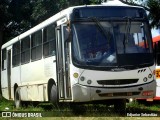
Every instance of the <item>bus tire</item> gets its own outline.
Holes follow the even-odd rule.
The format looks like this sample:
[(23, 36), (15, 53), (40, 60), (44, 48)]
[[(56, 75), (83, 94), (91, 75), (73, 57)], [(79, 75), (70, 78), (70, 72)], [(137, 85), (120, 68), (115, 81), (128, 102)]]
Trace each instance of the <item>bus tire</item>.
[(50, 95), (50, 102), (53, 104), (57, 104), (58, 102), (58, 96), (57, 89), (56, 85), (53, 84), (51, 88)]
[(17, 86), (15, 93), (14, 104), (16, 108), (20, 108), (22, 105), (22, 103), (20, 94), (20, 90)]

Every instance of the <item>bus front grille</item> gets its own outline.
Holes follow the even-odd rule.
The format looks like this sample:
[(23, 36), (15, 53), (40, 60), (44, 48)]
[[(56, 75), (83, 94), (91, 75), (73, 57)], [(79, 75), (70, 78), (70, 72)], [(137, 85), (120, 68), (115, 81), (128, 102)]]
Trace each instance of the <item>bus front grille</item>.
[(137, 83), (139, 79), (118, 79), (114, 80), (97, 80), (97, 83), (101, 85), (121, 85), (130, 84)]

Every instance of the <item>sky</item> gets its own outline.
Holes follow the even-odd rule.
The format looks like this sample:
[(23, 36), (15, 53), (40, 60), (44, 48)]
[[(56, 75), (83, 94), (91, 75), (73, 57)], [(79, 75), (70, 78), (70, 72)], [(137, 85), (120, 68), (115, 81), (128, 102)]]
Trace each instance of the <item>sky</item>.
[(151, 30), (152, 34), (152, 38), (153, 37), (160, 35), (160, 30), (154, 29)]
[[(152, 35), (152, 37), (156, 37), (156, 36), (160, 35), (160, 30), (155, 28), (153, 29), (151, 29)], [(141, 4), (145, 4), (146, 2), (146, 0), (134, 0), (135, 2)]]

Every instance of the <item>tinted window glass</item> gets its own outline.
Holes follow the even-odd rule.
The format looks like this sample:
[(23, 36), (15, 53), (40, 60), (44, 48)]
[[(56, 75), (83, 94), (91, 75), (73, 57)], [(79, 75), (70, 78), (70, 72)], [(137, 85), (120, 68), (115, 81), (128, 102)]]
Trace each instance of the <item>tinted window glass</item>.
[(12, 63), (13, 67), (16, 66), (18, 66), (20, 63), (20, 41), (19, 41), (14, 44), (13, 45), (13, 50)]
[(55, 26), (53, 25), (51, 25), (47, 27), (44, 29), (43, 36), (44, 34), (43, 43), (43, 55), (44, 57), (48, 57), (54, 55), (55, 55), (56, 50), (56, 46), (55, 43), (56, 45), (55, 40), (56, 40), (55, 33)]
[(42, 57), (42, 31), (41, 30), (33, 34), (32, 33), (32, 38), (31, 47), (32, 45), (31, 54), (31, 59), (32, 61), (41, 59)]
[(21, 40), (21, 64), (28, 63), (30, 60), (30, 37), (29, 36)]

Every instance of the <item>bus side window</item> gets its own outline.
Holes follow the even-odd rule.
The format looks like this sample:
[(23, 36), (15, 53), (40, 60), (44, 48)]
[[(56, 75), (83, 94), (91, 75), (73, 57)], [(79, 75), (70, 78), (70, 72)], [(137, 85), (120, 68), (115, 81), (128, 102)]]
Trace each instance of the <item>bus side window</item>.
[(13, 44), (13, 49), (12, 62), (12, 66), (15, 67), (19, 65), (20, 63), (20, 41), (17, 42)]
[(6, 58), (6, 49), (3, 49), (2, 52), (2, 70), (5, 70), (7, 65)]
[(42, 30), (41, 30), (37, 32), (33, 34), (32, 34), (31, 45), (32, 49), (31, 47), (31, 59), (32, 61), (39, 60), (42, 58)]
[(55, 56), (56, 52), (56, 45), (55, 41), (56, 43), (55, 31), (55, 27), (53, 24), (49, 26), (45, 28), (44, 27), (43, 34), (43, 54), (44, 58), (51, 56)]
[(30, 37), (28, 36), (24, 38), (21, 40), (21, 64), (24, 64), (29, 62), (30, 60)]

